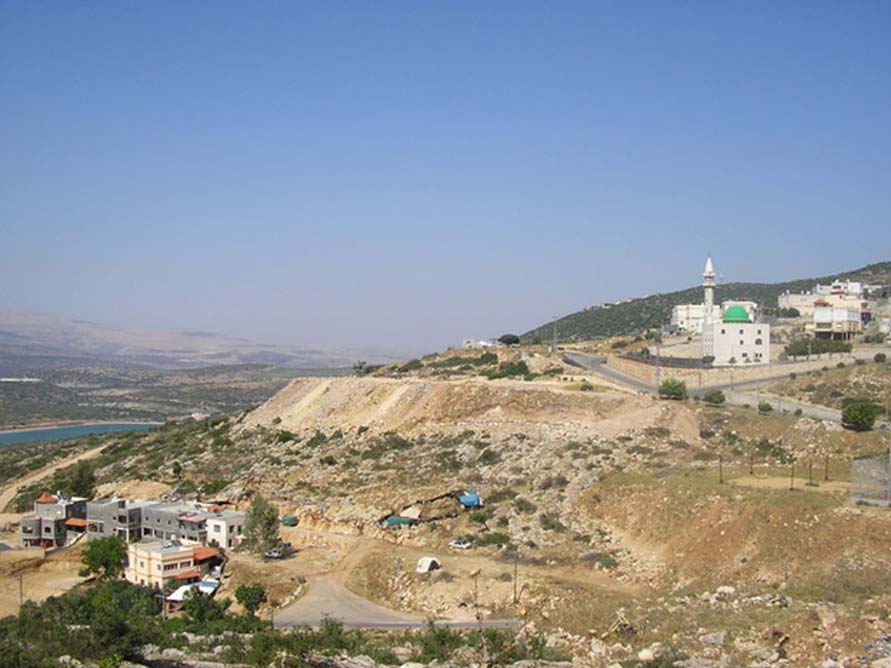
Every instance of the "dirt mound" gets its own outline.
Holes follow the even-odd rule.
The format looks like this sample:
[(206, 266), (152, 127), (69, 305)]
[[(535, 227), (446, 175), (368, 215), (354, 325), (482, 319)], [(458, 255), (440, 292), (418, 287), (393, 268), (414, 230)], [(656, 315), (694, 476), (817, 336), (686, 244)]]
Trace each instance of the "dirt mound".
[(459, 433), (465, 430), (482, 430), (494, 435), (518, 433), (547, 438), (557, 432), (566, 435), (612, 437), (629, 429), (654, 424), (661, 416), (660, 404), (650, 398), (609, 391), (583, 392), (566, 388), (557, 383), (468, 380), (453, 381), (420, 379), (356, 378), (308, 378), (296, 380), (246, 418), (245, 424), (296, 431), (367, 428), (370, 433), (396, 432), (406, 434), (426, 432)]

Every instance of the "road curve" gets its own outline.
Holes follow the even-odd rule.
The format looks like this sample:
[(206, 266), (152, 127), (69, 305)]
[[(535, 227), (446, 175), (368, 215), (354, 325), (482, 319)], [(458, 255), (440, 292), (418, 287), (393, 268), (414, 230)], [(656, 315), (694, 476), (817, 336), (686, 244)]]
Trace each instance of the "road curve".
[[(274, 613), (274, 627), (318, 626), (326, 619), (338, 620), (346, 628), (388, 629), (401, 629), (420, 628), (426, 626), (428, 621), (420, 617), (395, 611), (379, 605), (355, 595), (329, 577), (321, 577), (310, 582), (307, 592), (297, 601)], [(520, 623), (515, 620), (487, 620), (482, 622), (483, 627), (506, 627), (515, 626)], [(472, 621), (436, 621), (437, 624), (453, 627), (477, 627), (480, 623)]]

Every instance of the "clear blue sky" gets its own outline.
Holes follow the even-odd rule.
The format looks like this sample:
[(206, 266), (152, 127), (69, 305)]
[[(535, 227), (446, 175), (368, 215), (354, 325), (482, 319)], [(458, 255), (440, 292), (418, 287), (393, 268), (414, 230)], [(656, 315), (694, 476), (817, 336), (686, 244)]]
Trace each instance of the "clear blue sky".
[(709, 250), (725, 280), (769, 281), (841, 271), (891, 256), (891, 2), (188, 2), (1, 2), (0, 11), (0, 308), (28, 309), (118, 325), (222, 332), (273, 342), (387, 345), (408, 350), (433, 350), (472, 337), (524, 330), (592, 303), (695, 285)]

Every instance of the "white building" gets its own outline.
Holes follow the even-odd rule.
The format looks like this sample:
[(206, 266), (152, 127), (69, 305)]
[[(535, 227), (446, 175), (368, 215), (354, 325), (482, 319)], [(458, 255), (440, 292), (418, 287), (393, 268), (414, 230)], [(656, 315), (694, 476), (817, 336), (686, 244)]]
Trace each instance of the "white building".
[(208, 514), (206, 521), (207, 531), (207, 544), (215, 543), (221, 547), (228, 548), (238, 547), (243, 537), (243, 527), (246, 517), (244, 513), (224, 510), (213, 514)]
[(864, 289), (863, 284), (859, 282), (836, 280), (828, 285), (817, 284), (814, 290), (815, 294), (823, 296), (830, 295), (841, 295), (862, 298)]
[(718, 366), (731, 365), (766, 364), (770, 362), (770, 325), (752, 321), (745, 309), (740, 306), (732, 306), (724, 311), (721, 321), (714, 324), (714, 365)]
[[(704, 318), (704, 304), (683, 304), (674, 306), (672, 310), (671, 321), (671, 325), (675, 326), (679, 330), (683, 332), (701, 334), (703, 329)], [(715, 320), (720, 317), (720, 307), (714, 305), (712, 316)]]

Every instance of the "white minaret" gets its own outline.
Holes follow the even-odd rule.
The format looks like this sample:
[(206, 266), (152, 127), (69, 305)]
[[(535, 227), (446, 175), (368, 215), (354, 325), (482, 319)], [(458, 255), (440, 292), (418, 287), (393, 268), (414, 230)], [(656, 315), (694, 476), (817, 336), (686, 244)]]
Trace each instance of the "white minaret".
[(708, 256), (703, 274), (704, 302), (704, 314), (702, 338), (702, 356), (714, 356), (714, 329), (713, 314), (715, 275), (711, 258)]

